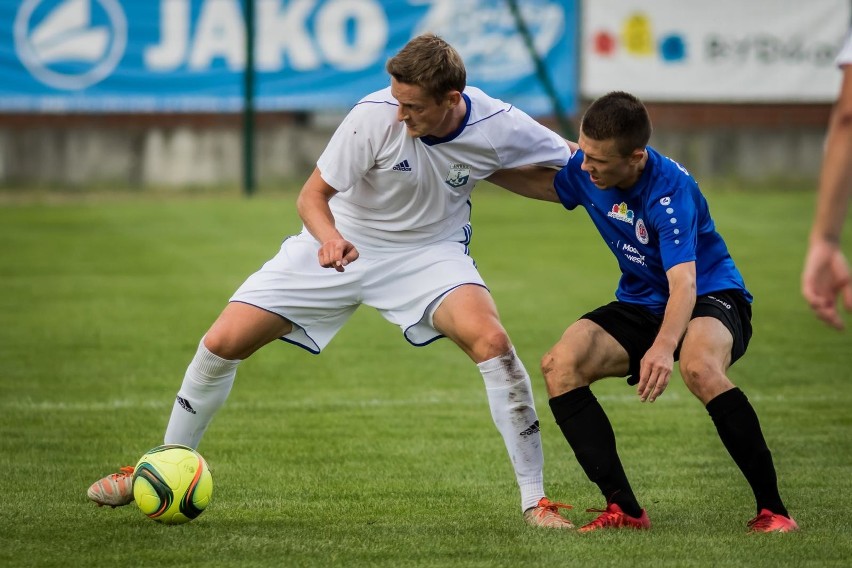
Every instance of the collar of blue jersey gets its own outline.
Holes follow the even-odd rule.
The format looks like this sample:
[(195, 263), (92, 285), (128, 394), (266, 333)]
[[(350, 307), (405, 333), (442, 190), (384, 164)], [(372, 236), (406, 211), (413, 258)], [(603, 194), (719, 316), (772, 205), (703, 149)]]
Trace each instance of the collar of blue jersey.
[(466, 113), (458, 128), (454, 131), (444, 137), (436, 137), (429, 135), (418, 138), (426, 145), (430, 146), (451, 141), (460, 135), (467, 125), (471, 114), (472, 103), (468, 95), (462, 93), (462, 96), (466, 104)]

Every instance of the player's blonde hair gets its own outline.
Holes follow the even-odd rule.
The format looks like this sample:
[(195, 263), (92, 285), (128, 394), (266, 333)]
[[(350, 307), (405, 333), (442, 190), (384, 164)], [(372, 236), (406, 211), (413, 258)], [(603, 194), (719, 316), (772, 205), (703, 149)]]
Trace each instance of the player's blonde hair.
[(387, 61), (386, 71), (399, 82), (419, 86), (439, 102), (451, 91), (463, 91), (466, 85), (466, 70), (462, 58), (452, 46), (436, 35), (429, 33), (414, 37), (394, 56)]

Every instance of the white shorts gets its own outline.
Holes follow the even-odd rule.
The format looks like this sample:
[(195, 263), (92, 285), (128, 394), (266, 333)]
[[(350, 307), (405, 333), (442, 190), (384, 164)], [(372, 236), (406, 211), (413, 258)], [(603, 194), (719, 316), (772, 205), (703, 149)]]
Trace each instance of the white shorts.
[(233, 295), (230, 301), (246, 303), (280, 315), (293, 323), (293, 331), (281, 338), (317, 354), (326, 346), (361, 304), (376, 308), (386, 320), (400, 326), (406, 339), (413, 345), (422, 346), (443, 336), (432, 325), (432, 315), (447, 293), (466, 283), (486, 287), (464, 242), (442, 242), (411, 249), (359, 250), (359, 258), (347, 266), (343, 272), (321, 267), (318, 261), (319, 243), (306, 231), (284, 240), (279, 252), (246, 280)]

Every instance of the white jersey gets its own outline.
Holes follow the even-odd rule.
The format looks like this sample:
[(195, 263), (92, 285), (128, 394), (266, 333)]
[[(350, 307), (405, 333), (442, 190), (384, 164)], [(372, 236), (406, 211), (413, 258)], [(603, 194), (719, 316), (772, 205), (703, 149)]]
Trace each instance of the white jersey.
[(339, 192), (330, 201), (337, 228), (344, 237), (358, 246), (371, 248), (410, 247), (447, 240), (461, 240), (469, 236), (470, 196), (475, 184), (500, 169), (532, 164), (557, 167), (565, 166), (570, 156), (569, 148), (562, 138), (530, 117), (518, 108), (488, 96), (477, 88), (468, 87), (463, 94), (467, 107), (467, 114), (458, 130), (444, 138), (412, 138), (397, 117), (398, 103), (392, 96), (389, 87), (365, 97), (352, 109), (337, 129), (317, 163), (323, 179)]
[(841, 66), (848, 65), (852, 64), (852, 28), (847, 37), (844, 45), (841, 49), (835, 61), (837, 66)]

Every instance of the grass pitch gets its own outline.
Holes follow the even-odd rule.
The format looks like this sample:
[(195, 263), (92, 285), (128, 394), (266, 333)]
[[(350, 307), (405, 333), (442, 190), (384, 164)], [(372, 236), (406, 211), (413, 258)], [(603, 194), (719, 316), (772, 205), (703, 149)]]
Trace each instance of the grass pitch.
[[(202, 516), (187, 525), (168, 527), (149, 521), (134, 506), (98, 510), (84, 496), (88, 484), (160, 444), (175, 393), (201, 336), (242, 279), (275, 253), (282, 238), (299, 230), (293, 194), (253, 198), (136, 198), (0, 205), (0, 566), (848, 566), (852, 555), (852, 409), (852, 332), (836, 333), (814, 320), (798, 293), (799, 277), (812, 205), (811, 193), (738, 193), (708, 192), (712, 211), (755, 298), (754, 338), (748, 353), (729, 373), (755, 405), (777, 465), (783, 497), (803, 530), (798, 534), (747, 535), (744, 524), (754, 514), (751, 492), (720, 444), (708, 415), (677, 378), (655, 404), (640, 404), (632, 388), (613, 378), (593, 387), (613, 422), (626, 470), (655, 527), (649, 532), (576, 533), (535, 530), (523, 524), (511, 467), (489, 413), (481, 379), (474, 365), (446, 339), (420, 349), (408, 346), (397, 329), (364, 306), (320, 357), (282, 343), (270, 345), (242, 364), (230, 399), (213, 422), (199, 449), (211, 465), (215, 486), (213, 502)], [(597, 489), (587, 481), (551, 417), (537, 364), (540, 357), (578, 315), (613, 298), (616, 265), (584, 214), (482, 187), (474, 196), (472, 253), (495, 296), (507, 329), (533, 378), (544, 439), (548, 496), (577, 507), (566, 514), (579, 525), (594, 517), (583, 509), (603, 505)]]

